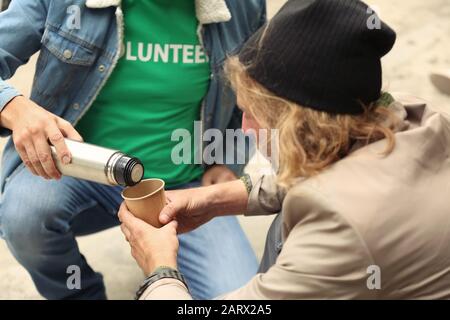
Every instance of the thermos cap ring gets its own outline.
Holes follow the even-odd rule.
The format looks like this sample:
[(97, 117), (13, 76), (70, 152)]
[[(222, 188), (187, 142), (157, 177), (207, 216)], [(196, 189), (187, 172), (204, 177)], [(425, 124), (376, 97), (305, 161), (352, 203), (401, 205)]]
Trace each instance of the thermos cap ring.
[(139, 183), (142, 179), (144, 175), (144, 168), (142, 164), (141, 163), (137, 163), (136, 166), (135, 164), (131, 170), (131, 175), (130, 173), (131, 181), (132, 181), (136, 183)]
[(114, 166), (114, 177), (117, 183), (122, 186), (133, 186), (139, 183), (142, 179), (144, 175), (144, 167), (142, 163), (139, 159), (131, 157), (124, 155), (119, 159), (118, 159)]

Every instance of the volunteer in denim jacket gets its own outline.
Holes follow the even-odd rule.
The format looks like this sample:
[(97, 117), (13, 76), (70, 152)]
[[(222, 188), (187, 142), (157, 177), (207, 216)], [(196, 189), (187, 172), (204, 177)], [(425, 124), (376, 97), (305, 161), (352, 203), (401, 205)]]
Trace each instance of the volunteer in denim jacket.
[[(0, 122), (2, 135), (11, 137), (3, 153), (1, 187), (3, 191), (0, 212), (0, 234), (6, 241), (13, 255), (29, 272), (39, 292), (48, 299), (106, 299), (102, 276), (91, 268), (79, 251), (75, 237), (103, 230), (118, 225), (117, 212), (121, 199), (121, 187), (111, 187), (61, 176), (50, 154), (50, 143), (54, 145), (62, 162), (70, 164), (71, 156), (64, 142), (64, 137), (121, 150), (142, 160), (146, 168), (145, 177), (160, 178), (166, 181), (168, 188), (182, 188), (223, 182), (234, 178), (236, 174), (223, 164), (209, 167), (193, 162), (176, 166), (171, 159), (171, 152), (177, 141), (171, 141), (171, 133), (177, 129), (186, 129), (193, 135), (195, 121), (200, 121), (203, 129), (215, 128), (221, 130), (239, 127), (239, 111), (235, 107), (236, 99), (231, 89), (223, 82), (222, 65), (226, 56), (236, 51), (265, 21), (265, 2), (261, 0), (174, 0), (170, 1), (100, 0), (14, 0), (7, 11), (0, 14)], [(180, 238), (179, 266), (184, 271), (196, 297), (208, 298), (243, 285), (257, 270), (256, 258), (236, 218), (223, 218)], [(36, 51), (40, 51), (31, 98), (25, 97), (6, 82)], [(68, 266), (78, 266), (81, 271), (81, 290), (69, 290), (66, 284)]]

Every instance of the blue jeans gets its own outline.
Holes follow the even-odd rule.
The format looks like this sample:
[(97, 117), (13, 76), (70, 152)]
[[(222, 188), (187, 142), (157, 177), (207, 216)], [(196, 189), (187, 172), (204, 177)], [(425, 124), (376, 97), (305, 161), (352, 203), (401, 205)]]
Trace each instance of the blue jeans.
[[(120, 194), (122, 188), (107, 186), (63, 176), (60, 181), (49, 181), (33, 176), (23, 165), (8, 179), (0, 204), (0, 234), (19, 263), (27, 269), (41, 295), (48, 299), (106, 299), (102, 276), (91, 268), (79, 250), (75, 237), (100, 231), (118, 225), (117, 212), (122, 200)], [(180, 270), (185, 276), (195, 299), (209, 299), (235, 289), (245, 284), (257, 271), (257, 260), (235, 216), (215, 219), (191, 233), (180, 236), (180, 247), (178, 260)], [(67, 268), (73, 264), (81, 269), (81, 290), (69, 290), (66, 285), (68, 277)], [(184, 188), (198, 186), (198, 182), (183, 186)]]

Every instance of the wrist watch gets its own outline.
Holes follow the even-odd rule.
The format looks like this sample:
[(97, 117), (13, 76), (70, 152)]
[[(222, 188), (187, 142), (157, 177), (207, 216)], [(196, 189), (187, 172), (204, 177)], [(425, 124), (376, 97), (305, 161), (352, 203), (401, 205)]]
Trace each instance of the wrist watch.
[(162, 266), (156, 269), (151, 275), (146, 278), (136, 293), (135, 300), (139, 300), (142, 295), (151, 285), (157, 281), (162, 279), (167, 278), (175, 279), (180, 281), (189, 289), (184, 277), (179, 271), (170, 267)]

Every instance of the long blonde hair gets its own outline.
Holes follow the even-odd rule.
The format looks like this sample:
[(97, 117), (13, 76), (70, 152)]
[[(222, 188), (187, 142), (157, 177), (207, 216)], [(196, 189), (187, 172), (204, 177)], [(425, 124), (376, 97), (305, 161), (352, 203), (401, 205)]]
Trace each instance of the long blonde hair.
[(395, 115), (385, 106), (373, 104), (364, 107), (365, 111), (362, 115), (345, 115), (331, 114), (304, 107), (275, 95), (251, 78), (248, 74), (245, 67), (237, 57), (230, 57), (227, 62), (225, 68), (229, 81), (236, 92), (245, 112), (255, 119), (262, 128), (274, 128), (279, 130), (279, 161), (278, 184), (286, 188), (291, 187), (295, 180), (300, 177), (306, 178), (317, 174), (335, 162), (349, 154), (352, 144), (358, 141), (368, 144), (377, 140), (386, 139), (385, 155), (389, 154), (395, 148), (395, 138), (393, 130), (397, 122)]

